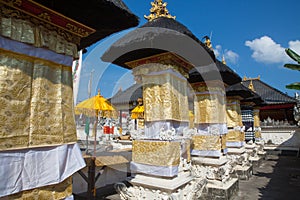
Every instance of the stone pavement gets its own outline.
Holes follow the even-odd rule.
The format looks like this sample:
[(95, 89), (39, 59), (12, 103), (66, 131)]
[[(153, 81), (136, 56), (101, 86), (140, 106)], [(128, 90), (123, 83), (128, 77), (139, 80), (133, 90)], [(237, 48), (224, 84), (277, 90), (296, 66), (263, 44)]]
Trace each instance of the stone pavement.
[[(231, 200), (279, 200), (300, 199), (300, 159), (295, 156), (289, 156), (267, 155), (267, 158), (262, 163), (258, 169), (254, 169), (254, 175), (247, 181), (239, 181), (239, 191), (237, 196)], [(119, 196), (115, 191), (112, 185), (106, 187), (98, 189), (97, 192), (97, 199), (114, 200), (120, 200)], [(75, 199), (84, 199), (86, 198), (81, 198), (75, 197)]]
[(255, 169), (253, 177), (248, 181), (239, 181), (239, 189), (238, 196), (235, 197), (234, 200), (279, 200), (300, 199), (300, 158), (293, 156), (289, 156), (267, 155), (267, 160), (263, 161), (259, 168)]

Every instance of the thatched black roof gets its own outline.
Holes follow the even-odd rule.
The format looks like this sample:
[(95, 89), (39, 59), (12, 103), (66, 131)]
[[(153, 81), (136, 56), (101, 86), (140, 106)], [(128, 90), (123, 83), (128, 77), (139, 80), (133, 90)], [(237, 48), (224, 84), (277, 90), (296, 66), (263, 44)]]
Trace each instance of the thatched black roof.
[(254, 97), (255, 94), (248, 88), (241, 84), (241, 83), (237, 83), (235, 84), (230, 86), (226, 88), (226, 96), (239, 96), (245, 99), (246, 98)]
[(137, 26), (139, 22), (138, 18), (134, 15), (122, 1), (123, 0), (34, 0), (34, 1), (59, 13), (92, 28), (96, 30), (96, 32), (81, 40), (79, 47), (79, 49), (83, 49), (112, 34), (113, 33), (133, 27)]
[(126, 89), (127, 90), (117, 92), (113, 97), (109, 99), (110, 102), (117, 107), (119, 106), (117, 105), (127, 105), (132, 104), (132, 103), (137, 101), (138, 98), (142, 98), (143, 96), (143, 86), (140, 84), (135, 84)]
[(254, 79), (250, 80), (245, 80), (241, 83), (247, 87), (249, 87), (250, 82), (252, 82), (254, 89), (255, 93), (257, 93), (263, 100), (267, 105), (274, 104), (281, 104), (292, 103), (296, 103), (297, 101), (295, 98), (291, 97), (275, 88), (269, 85), (258, 79)]
[(248, 103), (253, 103), (257, 106), (262, 106), (266, 105), (266, 103), (257, 93), (253, 92), (252, 91), (253, 96), (251, 97), (246, 98), (241, 100), (241, 104)]
[(125, 63), (128, 62), (167, 52), (172, 52), (182, 57), (194, 65), (199, 66), (207, 65), (215, 61), (215, 56), (212, 50), (208, 48), (189, 30), (185, 26), (173, 19), (164, 17), (160, 17), (151, 21), (132, 31), (113, 44), (103, 55), (101, 59), (106, 62), (110, 62), (123, 67), (128, 68)]
[(191, 83), (208, 81), (209, 80), (215, 80), (219, 78), (221, 76), (223, 82), (228, 85), (232, 85), (238, 83), (242, 81), (241, 77), (230, 68), (229, 67), (218, 60), (216, 60), (215, 65), (213, 65), (197, 67), (193, 69), (189, 72), (189, 77), (188, 81)]

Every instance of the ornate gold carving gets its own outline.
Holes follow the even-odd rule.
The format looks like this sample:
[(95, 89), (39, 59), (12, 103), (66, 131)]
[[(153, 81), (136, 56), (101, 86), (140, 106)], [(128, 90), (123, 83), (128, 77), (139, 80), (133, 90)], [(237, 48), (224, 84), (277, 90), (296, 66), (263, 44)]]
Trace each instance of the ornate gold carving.
[[(47, 48), (57, 53), (58, 53), (74, 57), (78, 56), (76, 44), (79, 44), (80, 38), (67, 32), (52, 26), (52, 27), (48, 24), (39, 21), (34, 18), (26, 18), (28, 17), (19, 12), (15, 12), (14, 10), (8, 9), (1, 7), (0, 16), (2, 16), (0, 19), (0, 35), (10, 38), (10, 39), (25, 43), (30, 44), (36, 47), (40, 47)], [(9, 17), (13, 15), (15, 17)], [(48, 26), (42, 26), (46, 24)], [(13, 29), (10, 27), (16, 27)]]
[(153, 71), (157, 71), (169, 69), (171, 68), (174, 69), (183, 75), (183, 76), (188, 77), (188, 71), (195, 67), (194, 66), (194, 65), (188, 62), (188, 61), (181, 57), (175, 54), (170, 52), (165, 52), (167, 53), (164, 53), (148, 57), (125, 63), (129, 68), (133, 69), (138, 68), (138, 67), (143, 65), (156, 63), (163, 64), (161, 65), (156, 65), (158, 66), (152, 65), (151, 67), (145, 68), (140, 68), (144, 71), (139, 72), (139, 69), (136, 69), (134, 73), (137, 75), (143, 74), (144, 73), (148, 73)]
[(145, 110), (145, 121), (152, 121), (169, 120), (184, 121), (189, 122), (188, 112), (187, 107), (188, 109), (187, 89), (186, 91), (187, 84), (186, 81), (179, 78), (172, 74), (160, 74), (162, 75), (148, 76), (142, 76), (144, 86), (143, 95)]
[(213, 135), (196, 135), (192, 137), (192, 148), (196, 150), (221, 150), (222, 145), (221, 142), (221, 136)]
[(227, 120), (227, 126), (230, 127), (243, 126), (242, 121), (241, 110), (240, 105), (240, 101), (239, 99), (235, 99), (227, 98), (226, 112)]
[(77, 141), (75, 123), (72, 106), (73, 102), (72, 85), (71, 67), (59, 65), (48, 61), (6, 51), (0, 49), (0, 84), (1, 88), (0, 93), (0, 150), (6, 150), (32, 147), (57, 145), (67, 143), (73, 143)]
[(132, 161), (136, 162), (137, 163), (145, 164), (159, 166), (178, 166), (180, 161), (180, 142), (158, 141), (150, 141), (134, 140), (132, 144)]
[(226, 135), (220, 135), (222, 136), (214, 135), (196, 135), (192, 136), (192, 148), (196, 150), (204, 150), (208, 151), (221, 150), (226, 148)]
[(254, 125), (253, 123), (254, 127), (260, 127), (260, 120), (259, 111), (260, 113), (259, 109), (254, 109), (253, 111)]
[(54, 185), (46, 186), (29, 190), (24, 191), (14, 194), (0, 198), (0, 200), (4, 199), (7, 200), (16, 200), (35, 199), (60, 199), (64, 199), (72, 195), (72, 177), (68, 178), (62, 182)]
[[(25, 20), (29, 21), (38, 26), (41, 25), (51, 30), (54, 30), (58, 32), (63, 33), (64, 37), (67, 35), (72, 35), (67, 37), (68, 41), (77, 41), (75, 44), (79, 44), (81, 37), (85, 37), (97, 31), (93, 29), (73, 20), (64, 16), (61, 14), (56, 12), (33, 1), (27, 0), (20, 1), (6, 0), (1, 0), (0, 4), (2, 12), (1, 16), (2, 18), (5, 12), (7, 18), (14, 17)], [(7, 10), (15, 10), (19, 12), (10, 12), (9, 16)], [(75, 37), (75, 40), (71, 39)], [(79, 36), (79, 41), (78, 39)]]
[(255, 131), (255, 138), (262, 138), (261, 132), (259, 131)]
[(67, 23), (66, 26), (67, 29), (72, 32), (77, 33), (77, 34), (82, 36), (85, 37), (89, 35), (90, 33), (88, 32), (84, 29), (80, 27), (73, 25), (75, 24)]
[(220, 81), (208, 81), (206, 82), (201, 82), (192, 84), (192, 87), (196, 94), (196, 98), (194, 100), (195, 124), (203, 123), (226, 123), (226, 110), (225, 95), (225, 91), (224, 84)]
[(244, 133), (240, 131), (233, 130), (229, 130), (227, 135), (226, 140), (229, 142), (240, 142), (245, 140), (244, 135)]
[(49, 14), (45, 12), (38, 15), (39, 19), (40, 18), (48, 21), (51, 22), (51, 18)]
[(151, 2), (152, 8), (150, 10), (150, 15), (146, 16), (145, 14), (144, 17), (150, 21), (151, 21), (160, 17), (163, 17), (175, 19), (177, 17), (175, 16), (171, 16), (169, 13), (168, 9), (166, 8), (167, 4), (166, 2), (164, 3), (163, 4), (162, 0), (156, 0), (153, 2)]

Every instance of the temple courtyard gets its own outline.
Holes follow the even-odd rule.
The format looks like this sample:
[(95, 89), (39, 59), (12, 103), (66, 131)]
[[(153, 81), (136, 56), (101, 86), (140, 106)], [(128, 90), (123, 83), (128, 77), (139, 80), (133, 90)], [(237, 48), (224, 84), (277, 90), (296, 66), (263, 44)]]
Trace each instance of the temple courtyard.
[[(253, 175), (248, 181), (244, 180), (239, 180), (239, 189), (238, 194), (232, 200), (256, 200), (261, 199), (265, 200), (296, 199), (300, 194), (300, 159), (297, 155), (297, 152), (293, 152), (289, 151), (283, 152), (279, 155), (276, 151), (269, 152), (265, 160), (263, 160), (259, 167), (254, 169)], [(114, 189), (113, 185), (109, 185), (98, 189), (97, 192), (97, 199), (114, 200), (121, 200), (120, 196)], [(84, 199), (79, 196), (75, 196), (75, 199)], [(82, 196), (85, 194), (81, 194)]]

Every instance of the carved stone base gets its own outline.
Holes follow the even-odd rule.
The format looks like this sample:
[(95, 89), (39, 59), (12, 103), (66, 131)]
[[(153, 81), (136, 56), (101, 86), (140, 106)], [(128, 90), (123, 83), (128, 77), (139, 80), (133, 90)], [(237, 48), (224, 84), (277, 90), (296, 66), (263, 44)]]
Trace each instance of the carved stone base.
[(228, 200), (233, 199), (237, 194), (239, 189), (238, 180), (237, 178), (233, 178), (228, 181), (224, 183), (223, 183), (219, 181), (209, 181), (200, 198), (198, 199), (205, 200), (209, 199)]
[(193, 180), (193, 178), (190, 173), (191, 172), (183, 172), (178, 174), (178, 176), (171, 178), (159, 177), (149, 176), (141, 174), (137, 174), (128, 181), (134, 186), (140, 186), (145, 187), (151, 189), (158, 189), (164, 191), (168, 193), (172, 193), (183, 185), (184, 185)]
[(143, 175), (137, 175), (128, 181), (133, 185), (129, 187), (122, 183), (117, 183), (115, 186), (117, 192), (119, 193), (122, 200), (128, 200), (151, 199), (163, 200), (167, 199), (178, 200), (186, 199), (188, 200), (199, 199), (205, 186), (207, 182), (206, 179), (195, 178), (191, 176), (189, 172), (181, 174), (181, 176), (173, 178), (152, 177)]
[(266, 155), (267, 155), (266, 151), (259, 151), (258, 154), (258, 156), (264, 160), (266, 160)]
[(246, 152), (251, 152), (255, 149), (256, 145), (255, 143), (251, 144), (247, 144), (249, 143), (245, 144)]
[(239, 165), (235, 166), (234, 171), (235, 169), (235, 174), (239, 180), (249, 180), (250, 176), (251, 178), (253, 174), (253, 170), (252, 165), (248, 166), (244, 166)]
[(261, 157), (257, 156), (255, 157), (250, 157), (249, 159), (250, 163), (252, 163), (253, 168), (257, 168), (261, 165), (262, 159)]
[(245, 147), (235, 148), (229, 148), (228, 146), (227, 150), (228, 148), (228, 154), (239, 154), (237, 155), (242, 154), (245, 152)]
[(205, 165), (212, 166), (221, 166), (227, 163), (228, 159), (227, 160), (226, 156), (222, 156), (218, 158), (214, 158), (202, 157), (193, 156), (192, 159), (193, 164)]

